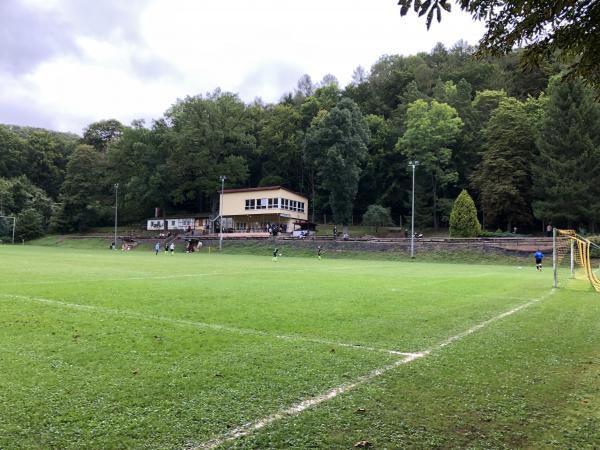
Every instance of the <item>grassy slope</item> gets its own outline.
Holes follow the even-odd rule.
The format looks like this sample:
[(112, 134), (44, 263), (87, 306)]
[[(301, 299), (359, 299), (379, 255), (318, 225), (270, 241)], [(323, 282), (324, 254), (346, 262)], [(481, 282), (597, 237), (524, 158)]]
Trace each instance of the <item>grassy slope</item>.
[[(2, 247), (0, 292), (51, 299), (111, 309), (87, 311), (30, 301), (0, 298), (0, 353), (4, 362), (0, 369), (0, 416), (9, 418), (0, 423), (0, 447), (175, 447), (205, 439), (365, 373), (390, 361), (390, 356), (318, 344), (220, 332), (123, 314), (118, 311), (250, 328), (270, 334), (291, 334), (401, 350), (421, 350), (547, 290), (550, 273), (538, 274), (508, 266), (433, 265), (366, 261), (283, 258), (275, 264), (267, 257), (196, 254), (155, 255), (151, 253), (68, 250), (26, 247)], [(369, 439), (380, 448), (423, 447), (514, 447), (581, 442), (597, 435), (599, 393), (593, 382), (599, 374), (597, 297), (580, 284), (581, 291), (563, 290), (554, 298), (507, 319), (430, 356), (396, 370), (355, 391), (235, 444), (249, 448), (315, 447), (348, 448), (354, 440)], [(367, 414), (355, 414), (357, 407), (366, 407)]]
[[(528, 264), (532, 258), (519, 255), (488, 251), (463, 250), (417, 252), (417, 260), (425, 262), (460, 263), (475, 264), (514, 264), (521, 265)], [(265, 241), (233, 241), (224, 240), (222, 254), (253, 255), (271, 255), (274, 245), (278, 246), (285, 252), (285, 256), (304, 257), (315, 257), (317, 242), (310, 248), (293, 247), (294, 242), (286, 241), (281, 242)], [(29, 245), (65, 248), (92, 249), (107, 249), (111, 240), (100, 238), (83, 238), (71, 239), (67, 236), (48, 236), (28, 243)], [(354, 259), (396, 261), (411, 261), (410, 256), (405, 252), (381, 251), (364, 251), (338, 250), (326, 248), (326, 259)], [(153, 250), (153, 243), (144, 243), (137, 246), (132, 252), (148, 252)], [(200, 253), (217, 252), (217, 243), (205, 245)], [(177, 245), (177, 252), (182, 252), (183, 246), (179, 241)]]

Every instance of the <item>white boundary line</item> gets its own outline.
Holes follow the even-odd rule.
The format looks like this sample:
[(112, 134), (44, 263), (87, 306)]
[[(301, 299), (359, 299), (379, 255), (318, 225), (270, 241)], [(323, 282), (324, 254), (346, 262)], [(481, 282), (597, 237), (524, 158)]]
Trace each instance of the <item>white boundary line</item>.
[[(237, 275), (250, 275), (255, 276), (257, 271), (241, 271), (239, 272), (202, 272), (186, 274), (156, 275), (144, 275), (128, 277), (110, 278), (77, 279), (69, 280), (56, 280), (25, 282), (0, 282), (0, 285), (5, 284), (16, 284), (28, 286), (79, 283), (104, 282), (134, 281), (155, 280), (202, 277), (212, 276)], [(466, 278), (478, 278), (492, 275), (499, 276), (494, 272), (488, 272), (472, 275), (467, 272), (462, 273), (453, 273), (452, 277), (459, 276)], [(340, 267), (328, 267), (326, 271), (333, 272), (347, 270), (355, 270), (356, 266), (342, 266)], [(451, 280), (451, 277), (444, 277), (436, 280), (434, 276), (428, 285), (435, 284), (442, 284)], [(309, 268), (293, 269), (285, 270), (289, 272), (309, 272), (317, 269), (317, 266)], [(392, 267), (387, 265), (371, 265), (363, 268), (372, 269)], [(320, 274), (323, 271), (319, 270)]]
[(144, 314), (126, 310), (122, 310), (92, 305), (86, 305), (66, 302), (44, 298), (19, 295), (5, 294), (0, 294), (0, 298), (19, 300), (32, 301), (51, 305), (79, 310), (98, 312), (123, 317), (141, 320), (162, 322), (182, 326), (207, 329), (244, 335), (248, 335), (274, 338), (282, 340), (304, 342), (342, 347), (364, 351), (385, 353), (398, 356), (410, 356), (412, 353), (366, 346), (356, 344), (344, 343), (314, 338), (305, 337), (297, 335), (288, 335), (274, 334), (252, 329), (233, 327), (225, 325), (193, 321), (182, 319), (177, 319), (161, 316)]
[(230, 441), (249, 435), (281, 419), (298, 415), (307, 409), (334, 398), (368, 382), (397, 367), (427, 356), (433, 352), (441, 349), (481, 329), (494, 322), (502, 319), (543, 300), (554, 293), (554, 288), (549, 293), (489, 319), (445, 340), (425, 351), (408, 355), (402, 359), (384, 367), (373, 370), (352, 382), (335, 387), (320, 395), (302, 401), (261, 419), (240, 426), (221, 436), (197, 445), (188, 447), (192, 450), (211, 450)]

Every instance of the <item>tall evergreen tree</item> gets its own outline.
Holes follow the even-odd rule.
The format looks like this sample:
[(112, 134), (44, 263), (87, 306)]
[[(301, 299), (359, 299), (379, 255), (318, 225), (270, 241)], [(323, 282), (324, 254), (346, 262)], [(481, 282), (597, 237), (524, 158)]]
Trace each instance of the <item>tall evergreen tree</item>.
[(600, 172), (600, 105), (593, 100), (598, 93), (585, 86), (581, 81), (563, 82), (553, 79), (549, 87), (549, 97), (541, 125), (537, 144), (539, 148), (539, 156), (536, 161), (534, 182), (536, 199), (533, 204), (536, 217), (546, 221), (552, 221), (556, 226), (583, 227), (593, 230), (600, 221), (600, 185), (598, 181)]

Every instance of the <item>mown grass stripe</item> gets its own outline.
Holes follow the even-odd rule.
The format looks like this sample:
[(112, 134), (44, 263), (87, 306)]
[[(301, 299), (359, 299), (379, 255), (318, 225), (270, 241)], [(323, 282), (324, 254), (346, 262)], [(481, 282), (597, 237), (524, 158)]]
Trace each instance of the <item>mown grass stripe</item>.
[(31, 301), (62, 307), (103, 313), (133, 319), (149, 321), (157, 321), (177, 325), (208, 329), (215, 331), (274, 338), (282, 340), (305, 342), (316, 344), (328, 345), (373, 352), (378, 352), (401, 356), (410, 356), (412, 353), (360, 345), (306, 337), (294, 335), (285, 335), (269, 333), (253, 329), (232, 327), (226, 325), (192, 321), (181, 319), (176, 319), (162, 316), (141, 314), (132, 311), (122, 310), (92, 305), (86, 305), (55, 300), (44, 298), (10, 294), (0, 294), (0, 298)]
[(232, 430), (223, 436), (215, 438), (200, 444), (186, 447), (190, 450), (212, 450), (226, 443), (249, 435), (256, 431), (284, 418), (296, 416), (306, 410), (354, 389), (400, 366), (430, 355), (436, 350), (440, 350), (478, 331), (492, 323), (514, 314), (547, 298), (554, 293), (554, 288), (548, 294), (513, 308), (476, 325), (459, 334), (450, 337), (431, 348), (422, 352), (413, 353), (393, 363), (381, 368), (375, 369), (351, 382), (337, 386), (320, 395), (302, 401), (268, 416), (241, 426)]

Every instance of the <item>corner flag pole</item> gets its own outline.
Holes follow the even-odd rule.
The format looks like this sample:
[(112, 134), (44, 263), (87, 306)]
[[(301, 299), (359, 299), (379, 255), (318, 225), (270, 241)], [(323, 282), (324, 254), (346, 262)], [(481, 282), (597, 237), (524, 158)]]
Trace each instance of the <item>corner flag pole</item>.
[(553, 229), (553, 287), (556, 288), (558, 287), (557, 278), (557, 253), (556, 244), (557, 230), (555, 226)]
[(219, 178), (221, 182), (221, 192), (219, 208), (219, 228), (220, 226), (219, 235), (219, 248), (220, 252), (222, 250), (223, 236), (223, 202), (224, 186), (224, 182), (227, 178), (227, 177), (223, 175), (219, 177)]

